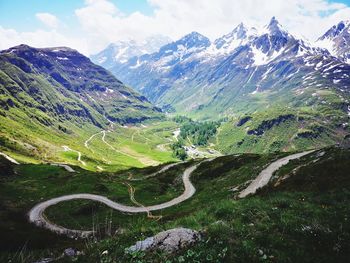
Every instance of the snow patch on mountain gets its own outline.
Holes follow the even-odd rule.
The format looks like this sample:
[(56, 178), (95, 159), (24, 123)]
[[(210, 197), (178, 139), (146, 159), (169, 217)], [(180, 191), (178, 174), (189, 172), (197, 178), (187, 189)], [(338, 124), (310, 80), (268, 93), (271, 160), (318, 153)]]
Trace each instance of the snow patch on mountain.
[(157, 35), (148, 38), (141, 42), (138, 42), (134, 40), (121, 41), (111, 44), (106, 48), (97, 54), (91, 56), (92, 61), (98, 64), (107, 68), (112, 68), (114, 65), (119, 63), (123, 64), (133, 57), (153, 53), (159, 50), (159, 48), (172, 41), (168, 37)]
[(341, 21), (336, 25), (332, 26), (328, 31), (315, 42), (315, 46), (316, 45), (320, 47), (325, 48), (334, 56), (340, 59), (346, 63), (350, 63), (350, 21)]
[(273, 50), (273, 54), (269, 55), (261, 50), (253, 46), (251, 48), (253, 56), (252, 58), (254, 62), (253, 65), (255, 66), (259, 66), (267, 64), (279, 56), (283, 51), (283, 49), (278, 50), (280, 51)]

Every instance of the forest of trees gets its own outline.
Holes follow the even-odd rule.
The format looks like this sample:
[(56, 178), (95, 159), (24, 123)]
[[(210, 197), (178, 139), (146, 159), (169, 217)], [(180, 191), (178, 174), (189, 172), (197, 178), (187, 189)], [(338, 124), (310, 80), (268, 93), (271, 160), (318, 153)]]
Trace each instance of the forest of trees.
[(220, 125), (221, 121), (200, 122), (194, 121), (188, 117), (182, 116), (177, 116), (172, 119), (177, 123), (180, 124), (180, 133), (178, 142), (174, 143), (171, 147), (173, 151), (173, 155), (182, 160), (184, 160), (188, 157), (184, 148), (185, 142), (188, 138), (193, 145), (203, 146), (208, 144), (209, 140), (217, 133), (217, 129)]
[(181, 127), (180, 137), (184, 139), (188, 138), (189, 137), (193, 144), (196, 145), (202, 146), (203, 145), (207, 145), (211, 137), (215, 135), (220, 124), (220, 122), (197, 122), (191, 121), (189, 122), (185, 122)]
[(186, 160), (187, 156), (187, 154), (183, 146), (184, 146), (183, 141), (181, 140), (171, 145), (171, 149), (172, 147), (174, 157), (175, 157), (183, 161)]

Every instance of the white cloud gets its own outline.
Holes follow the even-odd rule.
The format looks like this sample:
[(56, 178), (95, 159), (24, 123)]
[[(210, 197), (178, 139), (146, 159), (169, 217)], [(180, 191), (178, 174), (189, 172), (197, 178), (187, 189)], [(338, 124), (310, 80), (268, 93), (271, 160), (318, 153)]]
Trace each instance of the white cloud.
[(7, 29), (0, 26), (0, 50), (8, 48), (17, 45), (22, 44), (26, 44), (35, 47), (48, 47), (67, 46), (78, 50), (84, 54), (88, 55), (89, 52), (86, 40), (83, 38), (68, 37), (54, 30), (48, 31), (42, 30), (38, 30), (31, 32), (18, 32), (12, 29)]
[(266, 1), (256, 0), (190, 0), (148, 0), (150, 5), (154, 7), (154, 14), (149, 16), (136, 12), (126, 16), (121, 13), (116, 6), (107, 0), (90, 1), (85, 1), (85, 6), (75, 11), (77, 17), (85, 32), (92, 42), (93, 46), (91, 50), (99, 50), (107, 44), (118, 40), (130, 38), (140, 40), (152, 34), (163, 34), (175, 39), (180, 37), (192, 31), (197, 31), (213, 39), (218, 37), (230, 31), (238, 24), (242, 22), (252, 26), (261, 26), (266, 24), (272, 16), (276, 17), (284, 27), (294, 33), (301, 35), (311, 40), (315, 40), (330, 27), (342, 20), (350, 18), (350, 8), (343, 4), (329, 2), (325, 0), (270, 0)]
[(50, 28), (57, 28), (59, 24), (59, 20), (58, 19), (55, 15), (48, 13), (38, 13), (35, 15), (37, 19), (41, 21), (44, 25)]
[[(109, 43), (129, 39), (142, 40), (150, 35), (161, 34), (176, 39), (192, 31), (197, 31), (213, 39), (231, 31), (238, 23), (243, 22), (251, 26), (264, 26), (272, 16), (276, 17), (284, 27), (294, 34), (302, 35), (310, 40), (314, 40), (339, 21), (350, 19), (350, 8), (343, 4), (337, 3), (332, 3), (327, 0), (232, 0), (147, 0), (154, 9), (153, 15), (145, 15), (138, 11), (127, 15), (123, 14), (116, 5), (107, 0), (85, 0), (85, 5), (75, 11), (75, 17), (78, 21), (78, 28), (73, 32), (66, 28), (58, 27), (59, 21), (54, 15), (46, 13), (36, 14), (37, 18), (49, 27), (46, 31), (42, 30), (21, 33), (10, 29), (0, 28), (0, 48), (6, 48), (15, 43), (25, 43), (37, 46), (58, 46), (67, 45), (77, 49), (85, 54), (95, 53), (106, 47)], [(69, 25), (70, 20), (64, 22)]]

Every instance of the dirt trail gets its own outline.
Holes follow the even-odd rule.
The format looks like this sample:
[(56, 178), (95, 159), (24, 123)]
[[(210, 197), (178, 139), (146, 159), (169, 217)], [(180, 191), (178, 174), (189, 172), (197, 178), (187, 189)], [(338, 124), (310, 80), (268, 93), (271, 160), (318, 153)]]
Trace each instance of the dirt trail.
[[(129, 191), (128, 189), (130, 196), (130, 200), (135, 204), (140, 207), (145, 207), (144, 205), (140, 203), (136, 200), (134, 195), (135, 193), (135, 189), (131, 184), (127, 183), (125, 183), (128, 187)], [(160, 216), (155, 216), (148, 210), (145, 212), (147, 213), (147, 217), (153, 219), (160, 220), (162, 218), (161, 214)]]
[(86, 166), (86, 163), (85, 162), (81, 160), (81, 156), (82, 156), (81, 152), (80, 152), (76, 150), (74, 150), (69, 147), (65, 145), (61, 146), (63, 147), (64, 151), (72, 151), (77, 153), (78, 155), (78, 159), (77, 157), (78, 163), (79, 161), (82, 165)]
[(116, 152), (134, 159), (147, 166), (151, 165), (152, 166), (157, 165), (160, 163), (144, 155), (140, 154), (126, 146), (122, 148), (122, 150), (117, 149), (112, 145), (106, 141), (106, 133), (111, 131), (107, 130), (103, 130), (99, 132), (92, 135), (84, 142), (84, 146), (93, 152), (94, 152), (88, 145), (91, 140), (97, 135), (102, 134), (102, 141), (112, 150)]
[(94, 152), (88, 145), (91, 140), (96, 136), (102, 133), (102, 131), (99, 132), (92, 135), (84, 142), (84, 146), (88, 149), (92, 151), (94, 154)]

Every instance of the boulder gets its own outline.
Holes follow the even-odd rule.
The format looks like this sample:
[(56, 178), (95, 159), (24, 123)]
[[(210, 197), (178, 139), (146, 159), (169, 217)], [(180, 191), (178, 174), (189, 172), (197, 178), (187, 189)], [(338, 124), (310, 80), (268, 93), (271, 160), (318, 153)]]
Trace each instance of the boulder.
[(79, 252), (75, 249), (73, 248), (68, 248), (64, 250), (63, 254), (68, 257), (73, 257), (77, 256)]
[(42, 259), (41, 259), (37, 261), (33, 262), (34, 263), (48, 263), (53, 262), (57, 259), (53, 258), (44, 258)]
[(145, 251), (154, 250), (160, 250), (168, 253), (172, 253), (189, 246), (194, 244), (196, 242), (201, 239), (200, 233), (194, 230), (189, 229), (185, 228), (177, 228), (163, 231), (155, 235), (156, 236), (146, 238), (145, 240), (136, 242), (136, 244), (132, 246), (127, 249), (128, 252)]

